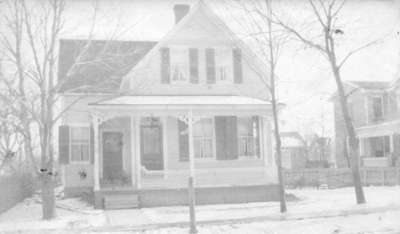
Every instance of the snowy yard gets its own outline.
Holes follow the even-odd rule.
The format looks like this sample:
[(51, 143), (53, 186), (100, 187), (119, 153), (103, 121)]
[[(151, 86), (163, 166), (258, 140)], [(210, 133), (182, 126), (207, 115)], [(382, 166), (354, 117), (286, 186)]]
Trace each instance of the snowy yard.
[[(365, 190), (368, 204), (364, 205), (355, 205), (355, 201), (353, 188), (347, 188), (328, 190), (305, 189), (301, 190), (289, 190), (288, 193), (294, 194), (299, 200), (289, 202), (288, 206), (289, 212), (283, 215), (279, 214), (279, 206), (278, 202), (220, 205), (197, 206), (197, 218), (200, 233), (299, 233), (400, 233), (400, 187), (366, 187)], [(59, 200), (57, 212), (58, 218), (52, 221), (41, 221), (41, 205), (34, 199), (28, 199), (8, 211), (0, 215), (0, 233), (12, 233), (20, 231), (28, 233), (110, 233), (133, 233), (148, 230), (143, 233), (187, 233), (188, 207), (168, 207), (105, 211), (101, 210), (95, 210), (84, 202), (77, 199), (69, 199)]]

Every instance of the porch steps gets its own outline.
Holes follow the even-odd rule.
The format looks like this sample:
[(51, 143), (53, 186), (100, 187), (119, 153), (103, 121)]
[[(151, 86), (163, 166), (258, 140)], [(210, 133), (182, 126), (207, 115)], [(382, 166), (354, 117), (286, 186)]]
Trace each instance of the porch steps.
[(103, 201), (104, 203), (104, 209), (123, 209), (138, 208), (139, 206), (139, 195), (137, 194), (111, 194), (105, 196)]

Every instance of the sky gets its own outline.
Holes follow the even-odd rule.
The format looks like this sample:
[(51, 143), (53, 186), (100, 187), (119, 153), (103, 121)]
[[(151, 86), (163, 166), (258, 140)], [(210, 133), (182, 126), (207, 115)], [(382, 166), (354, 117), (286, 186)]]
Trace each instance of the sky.
[[(338, 38), (338, 49), (339, 57), (349, 51), (371, 41), (378, 40), (375, 44), (357, 53), (348, 60), (342, 70), (342, 76), (344, 80), (395, 80), (399, 62), (400, 30), (400, 5), (397, 0), (348, 0), (338, 17), (337, 24), (345, 33)], [(299, 131), (304, 134), (316, 133), (333, 136), (333, 108), (328, 99), (335, 90), (335, 84), (329, 67), (325, 59), (312, 48), (308, 48), (296, 41), (291, 41), (283, 46), (279, 59), (277, 73), (279, 80), (278, 86), (280, 101), (286, 104), (281, 116), (284, 131)], [(64, 33), (64, 37), (79, 37), (86, 38), (93, 24), (81, 24), (89, 19), (96, 19), (92, 34), (99, 38), (112, 37), (122, 40), (160, 40), (174, 25), (172, 9), (174, 3), (185, 3), (192, 4), (196, 1), (186, 0), (175, 1), (171, 0), (152, 0), (142, 1), (136, 0), (130, 1), (126, 0), (112, 1), (100, 0), (96, 6), (90, 0), (82, 1), (71, 0), (67, 7), (68, 14), (75, 16), (68, 21), (67, 29)], [(312, 36), (316, 33), (319, 28), (315, 26), (315, 20), (306, 1), (277, 0), (273, 2), (274, 10), (286, 18), (288, 23)], [(258, 49), (248, 39), (249, 31), (237, 24), (237, 20), (247, 19), (242, 9), (235, 8), (234, 5), (224, 0), (204, 0), (245, 42)], [(99, 9), (94, 17), (94, 8)]]
[[(400, 0), (348, 0), (338, 17), (337, 24), (344, 33), (338, 37), (338, 49), (339, 57), (345, 53), (366, 43), (379, 39), (375, 44), (361, 51), (353, 56), (342, 69), (342, 76), (344, 80), (392, 80), (397, 78), (400, 48)], [(284, 131), (298, 131), (305, 135), (313, 132), (333, 136), (333, 106), (328, 100), (335, 90), (335, 86), (327, 61), (317, 52), (296, 41), (291, 40), (282, 47), (277, 68), (279, 101), (286, 105), (281, 115)], [(174, 26), (173, 5), (177, 3), (184, 3), (193, 4), (198, 0), (120, 0), (116, 1), (106, 0), (68, 0), (66, 7), (65, 26), (61, 38), (77, 38), (88, 39), (90, 32), (93, 39), (140, 40), (158, 41)], [(290, 24), (311, 36), (319, 31), (306, 0), (272, 0), (274, 10)], [(257, 52), (260, 48), (252, 43), (248, 32), (236, 22), (248, 19), (243, 10), (233, 7), (234, 0), (203, 0), (226, 22), (229, 27), (253, 49)]]

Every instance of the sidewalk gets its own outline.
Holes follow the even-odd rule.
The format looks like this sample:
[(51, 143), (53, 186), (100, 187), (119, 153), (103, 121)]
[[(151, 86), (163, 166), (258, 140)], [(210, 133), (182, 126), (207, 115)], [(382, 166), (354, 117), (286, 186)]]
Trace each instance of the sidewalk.
[[(363, 215), (393, 211), (400, 212), (400, 187), (383, 187), (377, 188), (371, 187), (365, 189), (368, 203), (363, 205), (355, 205), (354, 196), (352, 188), (329, 190), (294, 190), (288, 192), (295, 194), (301, 200), (288, 203), (288, 214), (279, 214), (279, 206), (278, 202), (258, 203), (196, 206), (196, 217), (199, 225), (216, 225), (268, 221), (272, 222), (328, 218), (353, 215)], [(129, 231), (137, 231), (176, 227), (187, 227), (189, 218), (188, 207), (167, 207), (119, 210), (94, 210), (89, 206), (82, 206), (78, 200), (59, 201), (58, 218), (51, 221), (40, 221), (40, 204), (32, 203), (25, 206), (23, 204), (7, 213), (0, 215), (0, 233), (10, 232), (31, 233), (33, 229), (38, 233), (58, 233), (62, 230), (79, 233), (84, 232)], [(13, 222), (4, 222), (9, 221), (16, 217)], [(21, 214), (21, 210), (25, 210), (23, 214)]]

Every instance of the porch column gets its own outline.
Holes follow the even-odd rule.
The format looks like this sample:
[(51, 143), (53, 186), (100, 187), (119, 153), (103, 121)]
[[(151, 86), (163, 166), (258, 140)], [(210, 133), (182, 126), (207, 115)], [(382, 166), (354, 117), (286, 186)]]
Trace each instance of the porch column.
[(135, 127), (135, 137), (134, 141), (135, 147), (136, 169), (136, 189), (141, 189), (141, 169), (142, 171), (141, 163), (141, 159), (140, 134), (141, 128), (140, 130), (141, 116), (136, 116)]
[(100, 172), (99, 167), (100, 163), (99, 160), (100, 160), (99, 155), (99, 125), (100, 121), (98, 117), (94, 116), (92, 118), (94, 141), (94, 160), (93, 167), (94, 171), (93, 175), (94, 179), (94, 190), (97, 191), (100, 189)]
[(193, 128), (193, 112), (194, 111), (190, 110), (189, 111), (187, 119), (188, 130), (189, 144), (189, 168), (190, 172), (188, 184), (189, 194), (189, 201), (190, 223), (190, 233), (197, 233), (196, 227), (195, 210), (195, 200), (194, 179), (194, 175), (195, 177), (194, 168), (194, 149)]
[(359, 148), (360, 158), (364, 156), (365, 156), (365, 138), (361, 137), (359, 137)]
[(168, 116), (163, 116), (161, 117), (162, 125), (162, 133), (163, 151), (163, 159), (164, 169), (163, 167), (164, 173), (164, 178), (168, 178), (168, 156), (169, 158), (168, 149), (168, 141), (167, 143), (168, 138), (167, 133), (168, 133), (167, 128), (167, 124)]
[(135, 144), (136, 136), (135, 137), (136, 130), (135, 117), (136, 116), (132, 115), (130, 117), (130, 146), (131, 164), (131, 180), (132, 186), (136, 186), (137, 183), (136, 178), (136, 169), (135, 171), (136, 165), (136, 149), (137, 145)]

